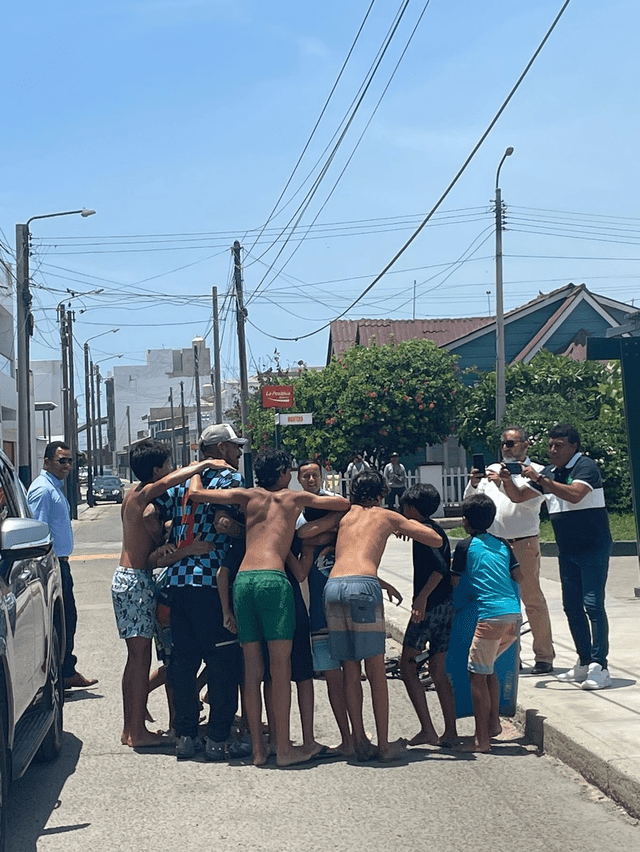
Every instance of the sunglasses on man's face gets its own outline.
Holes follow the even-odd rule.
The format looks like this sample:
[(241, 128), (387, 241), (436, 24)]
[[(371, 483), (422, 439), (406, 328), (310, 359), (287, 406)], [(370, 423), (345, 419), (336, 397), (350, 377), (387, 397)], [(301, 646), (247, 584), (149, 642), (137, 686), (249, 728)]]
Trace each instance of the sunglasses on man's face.
[(59, 458), (55, 460), (60, 464), (73, 464), (73, 459), (70, 457), (59, 457)]
[(501, 442), (501, 446), (509, 448), (513, 448), (517, 443), (520, 443), (520, 441), (508, 440), (504, 440), (502, 441)]

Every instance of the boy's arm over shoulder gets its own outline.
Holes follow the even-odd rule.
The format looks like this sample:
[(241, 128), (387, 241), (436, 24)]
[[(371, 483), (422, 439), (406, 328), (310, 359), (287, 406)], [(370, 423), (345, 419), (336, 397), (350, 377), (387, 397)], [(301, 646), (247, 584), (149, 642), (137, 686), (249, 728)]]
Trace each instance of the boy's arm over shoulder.
[(351, 508), (351, 504), (349, 500), (337, 495), (325, 496), (313, 494), (309, 492), (295, 492), (296, 500), (303, 506), (308, 506), (313, 508), (322, 509), (329, 511), (346, 512)]
[(188, 495), (188, 498), (194, 503), (211, 503), (223, 505), (238, 505), (245, 506), (248, 501), (251, 489), (238, 487), (209, 489), (204, 486), (200, 475), (194, 475), (191, 479)]
[(146, 503), (150, 503), (166, 490), (174, 486), (182, 483), (194, 475), (198, 474), (210, 466), (209, 460), (204, 460), (175, 470), (166, 476), (154, 482), (148, 483), (143, 486), (140, 493)]
[(388, 512), (394, 516), (395, 526), (394, 532), (410, 537), (414, 540), (431, 547), (438, 548), (442, 545), (443, 541), (442, 537), (430, 526), (424, 524), (416, 520), (410, 520), (396, 513)]

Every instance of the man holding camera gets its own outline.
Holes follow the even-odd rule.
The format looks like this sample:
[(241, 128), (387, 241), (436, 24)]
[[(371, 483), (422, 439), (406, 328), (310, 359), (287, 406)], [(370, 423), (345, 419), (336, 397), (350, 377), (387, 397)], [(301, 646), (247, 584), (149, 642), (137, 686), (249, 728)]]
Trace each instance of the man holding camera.
[(519, 503), (512, 502), (505, 490), (502, 473), (507, 475), (518, 489), (531, 483), (521, 475), (522, 466), (526, 465), (536, 471), (541, 471), (544, 466), (532, 463), (528, 456), (529, 441), (525, 430), (518, 426), (509, 426), (501, 435), (501, 449), (503, 462), (489, 465), (484, 473), (476, 467), (472, 468), (464, 496), (479, 492), (487, 494), (496, 505), (496, 518), (488, 531), (494, 535), (506, 539), (511, 546), (522, 570), (522, 579), (519, 589), (533, 637), (533, 649), (535, 663), (530, 673), (534, 675), (544, 675), (553, 672), (554, 652), (549, 612), (539, 581), (540, 568), (539, 511), (544, 498), (540, 495)]

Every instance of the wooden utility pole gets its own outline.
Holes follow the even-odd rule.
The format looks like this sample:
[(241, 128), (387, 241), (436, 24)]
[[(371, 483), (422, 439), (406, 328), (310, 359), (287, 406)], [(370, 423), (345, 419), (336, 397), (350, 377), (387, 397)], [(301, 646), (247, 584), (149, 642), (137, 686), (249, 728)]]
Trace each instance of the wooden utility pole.
[(197, 343), (193, 345), (194, 365), (194, 376), (195, 384), (196, 406), (196, 417), (197, 439), (199, 440), (202, 433), (202, 420), (201, 411), (200, 388), (199, 361), (199, 351)]
[(248, 412), (248, 378), (246, 352), (245, 323), (247, 312), (244, 306), (241, 252), (241, 243), (237, 239), (233, 244), (234, 267), (234, 279), (236, 295), (236, 311), (239, 357), (241, 417), (243, 437), (247, 438), (247, 442), (244, 446), (243, 462), (245, 482), (248, 488), (253, 485), (251, 441), (248, 426), (249, 419)]
[(175, 431), (174, 408), (173, 395), (173, 391), (172, 386), (170, 389), (169, 398), (171, 418), (171, 431), (172, 453), (174, 464), (177, 464), (178, 460), (177, 455), (177, 447)]
[(213, 342), (214, 374), (215, 418), (216, 423), (222, 423), (222, 395), (221, 378), (220, 355), (219, 329), (218, 294), (217, 287), (212, 287), (213, 316)]
[(183, 434), (182, 437), (182, 466), (186, 466), (189, 462), (188, 445), (188, 429), (186, 419), (184, 397), (184, 382), (180, 381), (181, 395), (181, 407), (182, 429)]

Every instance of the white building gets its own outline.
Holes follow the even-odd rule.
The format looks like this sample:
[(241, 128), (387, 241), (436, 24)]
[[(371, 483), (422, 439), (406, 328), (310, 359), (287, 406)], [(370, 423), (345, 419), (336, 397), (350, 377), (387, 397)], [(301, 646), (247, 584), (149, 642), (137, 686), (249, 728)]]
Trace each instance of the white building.
[(191, 347), (178, 350), (165, 349), (147, 350), (145, 365), (128, 366), (118, 365), (113, 367), (115, 407), (116, 448), (120, 450), (129, 445), (129, 433), (132, 442), (148, 434), (148, 415), (151, 408), (165, 408), (172, 392), (176, 420), (180, 415), (182, 389), (185, 406), (193, 406), (196, 400), (195, 385), (194, 346), (198, 349), (200, 384), (202, 397), (205, 384), (210, 384), (211, 365), (210, 352), (202, 338), (195, 338)]

